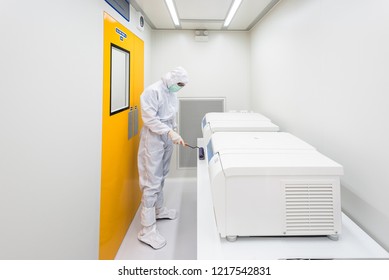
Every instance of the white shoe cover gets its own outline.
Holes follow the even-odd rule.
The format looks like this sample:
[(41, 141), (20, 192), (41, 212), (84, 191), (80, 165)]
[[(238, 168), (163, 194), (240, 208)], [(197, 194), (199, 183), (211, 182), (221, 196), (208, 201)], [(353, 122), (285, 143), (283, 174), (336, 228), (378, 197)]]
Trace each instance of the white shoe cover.
[(155, 224), (149, 227), (144, 227), (138, 234), (138, 240), (149, 245), (154, 249), (159, 249), (163, 247), (167, 244), (166, 239), (161, 235), (159, 233)]
[(165, 207), (163, 207), (161, 208), (156, 210), (156, 219), (168, 219), (173, 220), (177, 218), (177, 211), (174, 209), (169, 209)]

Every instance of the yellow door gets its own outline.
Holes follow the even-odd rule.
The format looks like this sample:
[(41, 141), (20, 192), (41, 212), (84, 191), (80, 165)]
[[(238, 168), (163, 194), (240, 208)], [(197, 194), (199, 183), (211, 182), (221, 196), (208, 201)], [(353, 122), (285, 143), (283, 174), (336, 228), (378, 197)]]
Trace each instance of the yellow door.
[[(137, 166), (137, 153), (139, 142), (139, 133), (133, 129), (141, 126), (140, 119), (136, 117), (140, 104), (140, 95), (143, 90), (144, 78), (144, 42), (109, 15), (104, 12), (104, 44), (103, 77), (103, 94), (102, 147), (101, 196), (100, 225), (100, 240), (99, 259), (113, 259), (117, 252), (140, 203), (141, 195), (139, 184)], [(128, 128), (132, 128), (131, 133)]]

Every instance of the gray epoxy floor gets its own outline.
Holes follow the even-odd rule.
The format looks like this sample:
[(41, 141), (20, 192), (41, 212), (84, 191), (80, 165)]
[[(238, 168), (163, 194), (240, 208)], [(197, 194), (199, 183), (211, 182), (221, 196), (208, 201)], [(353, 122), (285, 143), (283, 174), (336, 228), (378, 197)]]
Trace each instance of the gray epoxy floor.
[(137, 240), (137, 234), (141, 228), (140, 221), (140, 213), (138, 209), (133, 221), (130, 226), (115, 259), (120, 260), (192, 260), (197, 259), (197, 185), (196, 178), (176, 178), (172, 179), (168, 178), (165, 183), (164, 195), (165, 197), (165, 205), (169, 208), (176, 208), (180, 214), (176, 220), (161, 220), (157, 221), (158, 230), (167, 240), (167, 245), (159, 250), (155, 250), (149, 246)]

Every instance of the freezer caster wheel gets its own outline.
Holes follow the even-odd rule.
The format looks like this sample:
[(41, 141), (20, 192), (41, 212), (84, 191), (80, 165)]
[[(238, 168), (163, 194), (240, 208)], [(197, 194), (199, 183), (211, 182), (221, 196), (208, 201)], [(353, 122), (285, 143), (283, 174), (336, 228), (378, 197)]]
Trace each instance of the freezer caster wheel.
[(226, 236), (227, 241), (232, 242), (233, 242), (237, 240), (237, 236)]

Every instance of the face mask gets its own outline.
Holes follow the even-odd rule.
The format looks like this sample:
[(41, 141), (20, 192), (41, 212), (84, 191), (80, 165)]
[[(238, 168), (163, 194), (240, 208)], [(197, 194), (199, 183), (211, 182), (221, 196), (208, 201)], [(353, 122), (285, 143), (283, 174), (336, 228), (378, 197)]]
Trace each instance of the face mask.
[(179, 91), (179, 90), (183, 87), (178, 85), (178, 84), (174, 84), (172, 85), (168, 88), (171, 93)]

